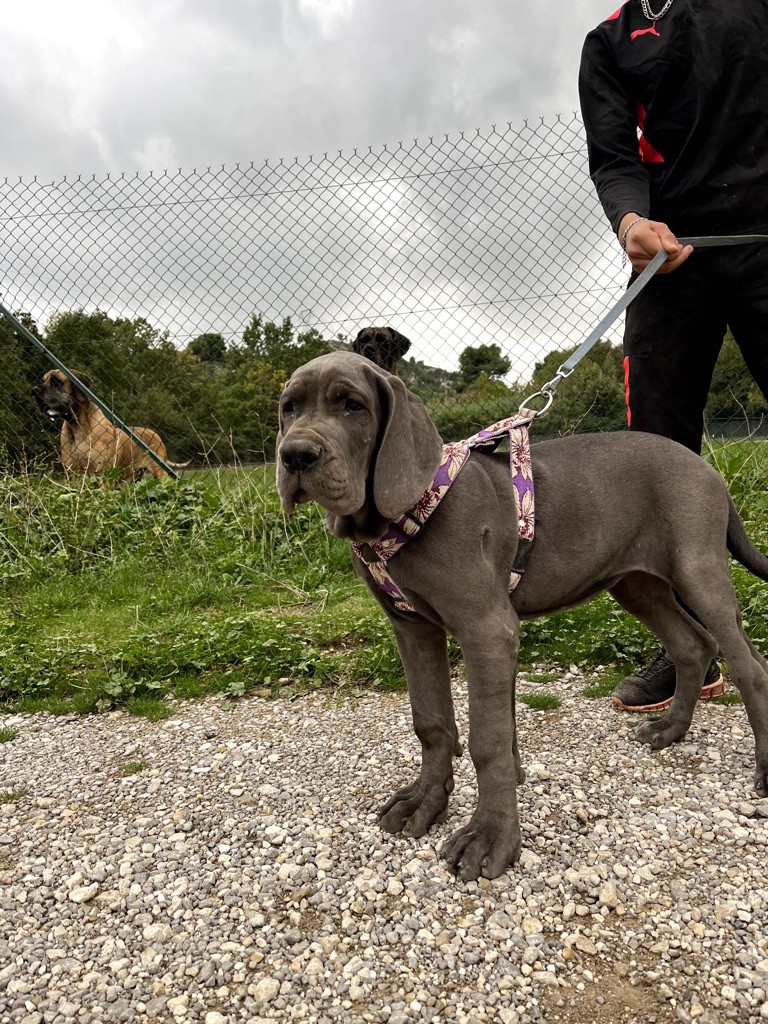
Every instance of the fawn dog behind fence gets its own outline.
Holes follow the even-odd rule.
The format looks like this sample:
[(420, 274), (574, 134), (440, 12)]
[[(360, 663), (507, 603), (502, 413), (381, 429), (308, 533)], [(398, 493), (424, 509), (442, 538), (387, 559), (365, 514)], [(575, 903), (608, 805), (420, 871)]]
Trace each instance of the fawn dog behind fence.
[[(60, 370), (54, 368), (44, 375), (41, 386), (35, 390), (35, 396), (42, 409), (53, 419), (61, 418), (62, 422), (60, 437), (62, 465), (67, 473), (75, 476), (102, 475), (114, 469), (119, 470), (119, 480), (139, 480), (146, 472), (157, 478), (169, 476), (165, 470), (108, 419), (106, 415)], [(132, 431), (162, 459), (166, 461), (166, 448), (160, 436), (152, 429), (133, 426)], [(87, 374), (72, 370), (72, 375), (90, 388), (91, 381)]]

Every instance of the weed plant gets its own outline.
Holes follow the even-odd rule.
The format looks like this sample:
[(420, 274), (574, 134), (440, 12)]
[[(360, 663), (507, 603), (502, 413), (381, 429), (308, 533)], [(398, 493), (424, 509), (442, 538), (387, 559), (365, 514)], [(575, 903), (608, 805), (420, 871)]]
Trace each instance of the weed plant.
[(22, 786), (16, 788), (0, 790), (0, 805), (5, 804), (13, 804), (30, 793), (29, 787)]

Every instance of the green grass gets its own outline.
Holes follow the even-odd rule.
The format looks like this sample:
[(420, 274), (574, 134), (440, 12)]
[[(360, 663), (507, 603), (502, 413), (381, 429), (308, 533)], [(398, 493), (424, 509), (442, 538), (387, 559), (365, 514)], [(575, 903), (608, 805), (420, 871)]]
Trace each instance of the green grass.
[(610, 669), (606, 671), (585, 686), (582, 691), (583, 696), (589, 698), (603, 698), (609, 696), (618, 683), (627, 673), (623, 670)]
[(159, 721), (171, 717), (173, 711), (166, 703), (151, 695), (140, 694), (128, 698), (125, 702), (125, 709), (128, 713), (137, 717), (143, 717), (151, 721)]
[(120, 774), (124, 777), (128, 777), (139, 773), (148, 767), (148, 762), (142, 760), (124, 763), (126, 764), (120, 766)]
[(527, 673), (527, 678), (529, 682), (540, 684), (547, 684), (555, 681), (560, 677), (561, 673), (558, 671), (547, 671), (538, 670)]
[(0, 728), (0, 743), (5, 743), (14, 740), (18, 735), (18, 730), (11, 727)]
[(711, 702), (715, 704), (727, 706), (735, 706), (743, 704), (743, 699), (739, 693), (731, 691), (733, 692), (727, 692), (717, 697), (711, 698)]
[(518, 701), (525, 704), (529, 707), (536, 710), (553, 710), (561, 706), (561, 699), (554, 694), (548, 693), (536, 693), (532, 694), (524, 694), (516, 696)]
[(11, 789), (0, 790), (0, 804), (16, 803), (20, 799), (25, 796), (30, 792), (29, 787), (22, 786)]
[(98, 711), (118, 706), (153, 719), (171, 714), (166, 698), (193, 698), (215, 690), (235, 697), (253, 689), (270, 696), (287, 696), (321, 686), (398, 688), (403, 681), (390, 629), (351, 567), (348, 546), (329, 535), (319, 509), (304, 506), (289, 521), (280, 513), (270, 468), (258, 471), (209, 474), (177, 484), (153, 481), (120, 490), (106, 490), (87, 480), (74, 487), (47, 479), (8, 480), (0, 482), (0, 577), (10, 598), (0, 614), (0, 701), (6, 710), (64, 713)]
[[(0, 478), (0, 581), (6, 598), (0, 610), (0, 710), (62, 713), (103, 711), (115, 707), (156, 719), (172, 713), (174, 701), (216, 692), (235, 698), (249, 691), (269, 697), (287, 697), (321, 688), (349, 694), (365, 689), (399, 690), (405, 685), (390, 625), (352, 569), (347, 543), (332, 538), (317, 507), (304, 505), (288, 520), (280, 513), (271, 467), (185, 475), (179, 482), (149, 480), (134, 486), (105, 489), (92, 480), (71, 484), (41, 477)], [(620, 677), (654, 651), (655, 640), (606, 596), (590, 603), (523, 626), (519, 667), (535, 682), (550, 683), (562, 666), (605, 667), (605, 675), (584, 687), (588, 696), (605, 696)], [(729, 480), (735, 501), (757, 546), (768, 551), (768, 444), (720, 444), (710, 455)], [(759, 649), (768, 650), (767, 586), (737, 566), (733, 575), (747, 630)]]

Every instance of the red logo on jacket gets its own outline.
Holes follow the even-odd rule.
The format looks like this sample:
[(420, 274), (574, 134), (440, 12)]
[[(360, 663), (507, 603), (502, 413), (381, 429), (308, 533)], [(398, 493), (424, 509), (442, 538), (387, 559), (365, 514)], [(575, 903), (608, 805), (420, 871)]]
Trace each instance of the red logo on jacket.
[(656, 29), (656, 23), (655, 20), (653, 24), (650, 28), (636, 30), (630, 34), (630, 39), (634, 40), (642, 36), (650, 34), (660, 38), (660, 33)]

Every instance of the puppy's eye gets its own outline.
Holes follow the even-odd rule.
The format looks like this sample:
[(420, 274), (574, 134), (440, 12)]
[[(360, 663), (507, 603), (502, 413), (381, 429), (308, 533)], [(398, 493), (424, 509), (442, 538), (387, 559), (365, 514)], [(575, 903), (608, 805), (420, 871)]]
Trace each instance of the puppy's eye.
[(51, 383), (52, 387), (56, 388), (60, 388), (62, 385), (62, 383), (60, 379), (54, 377), (54, 378), (51, 379)]
[(349, 412), (358, 412), (365, 411), (365, 406), (353, 398), (347, 398), (344, 403), (344, 411)]

